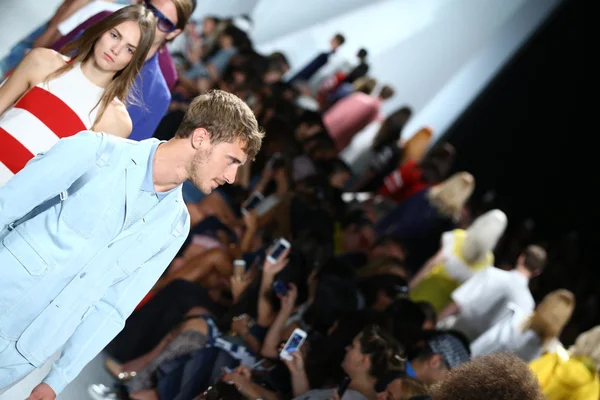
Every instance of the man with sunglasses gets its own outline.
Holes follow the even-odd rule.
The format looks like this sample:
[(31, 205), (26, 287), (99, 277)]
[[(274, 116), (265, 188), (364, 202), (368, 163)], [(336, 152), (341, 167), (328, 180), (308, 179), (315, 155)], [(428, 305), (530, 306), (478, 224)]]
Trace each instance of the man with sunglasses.
[[(196, 0), (147, 0), (142, 3), (157, 17), (157, 27), (154, 44), (148, 54), (147, 59), (138, 76), (134, 85), (141, 95), (142, 105), (129, 104), (127, 108), (133, 123), (133, 129), (129, 138), (135, 140), (142, 140), (152, 137), (156, 128), (167, 111), (171, 100), (170, 87), (177, 77), (175, 67), (165, 44), (174, 39), (180, 34), (194, 11), (196, 4)], [(104, 1), (95, 1), (94, 15), (89, 14), (91, 9), (89, 5), (83, 8), (61, 24), (58, 29), (64, 36), (53, 44), (52, 48), (58, 51), (66, 44), (77, 37), (87, 28), (113, 12), (116, 4)], [(76, 21), (86, 21), (78, 25)], [(100, 13), (98, 7), (104, 7)]]

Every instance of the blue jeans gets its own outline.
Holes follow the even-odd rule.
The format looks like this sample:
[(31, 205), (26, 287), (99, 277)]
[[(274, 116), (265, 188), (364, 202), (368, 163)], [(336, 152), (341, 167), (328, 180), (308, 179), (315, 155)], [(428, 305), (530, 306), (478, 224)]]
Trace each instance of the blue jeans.
[(12, 47), (8, 55), (0, 60), (0, 79), (3, 79), (7, 72), (8, 72), (15, 68), (22, 60), (26, 52), (32, 48), (35, 41), (47, 28), (47, 23), (44, 23)]

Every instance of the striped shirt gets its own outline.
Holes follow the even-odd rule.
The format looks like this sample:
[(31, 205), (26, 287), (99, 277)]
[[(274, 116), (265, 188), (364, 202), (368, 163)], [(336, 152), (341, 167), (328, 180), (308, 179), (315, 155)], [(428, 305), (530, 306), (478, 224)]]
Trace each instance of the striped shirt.
[(5, 112), (0, 118), (0, 186), (7, 182), (12, 176), (22, 169), (29, 160), (39, 153), (48, 151), (59, 139), (74, 135), (81, 131), (90, 129), (94, 123), (98, 109), (97, 105), (105, 89), (98, 87), (86, 78), (79, 63), (72, 69), (50, 81), (40, 83), (31, 89), (12, 107)]

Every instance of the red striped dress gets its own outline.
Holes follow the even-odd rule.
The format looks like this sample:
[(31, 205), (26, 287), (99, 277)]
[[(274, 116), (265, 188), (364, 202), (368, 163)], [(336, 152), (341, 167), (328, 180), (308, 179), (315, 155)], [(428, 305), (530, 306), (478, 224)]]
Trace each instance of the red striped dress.
[(98, 107), (94, 108), (104, 92), (104, 88), (98, 87), (86, 78), (79, 63), (72, 69), (48, 82), (41, 83), (31, 89), (11, 108), (6, 111), (0, 118), (0, 186), (7, 182), (10, 178), (24, 167), (26, 163), (38, 153), (47, 151), (61, 138), (71, 136), (81, 131), (90, 129), (95, 121)]

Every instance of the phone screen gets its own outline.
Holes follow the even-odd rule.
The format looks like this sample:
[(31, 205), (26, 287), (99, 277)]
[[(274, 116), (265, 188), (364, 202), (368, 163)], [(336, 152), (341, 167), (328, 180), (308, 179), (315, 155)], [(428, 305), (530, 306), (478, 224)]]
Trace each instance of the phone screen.
[(292, 353), (298, 350), (299, 347), (303, 340), (302, 336), (298, 334), (293, 334), (292, 338), (289, 340), (284, 349), (287, 353)]
[(285, 296), (287, 293), (289, 289), (288, 285), (284, 282), (280, 280), (278, 280), (274, 282), (273, 286), (273, 290), (277, 293), (283, 296)]
[(338, 396), (341, 398), (343, 396), (347, 389), (350, 383), (351, 379), (349, 377), (345, 377), (341, 385), (340, 385), (338, 389)]
[(283, 158), (281, 153), (278, 152), (273, 154), (267, 163), (267, 168), (273, 168), (280, 167), (283, 162)]
[(287, 247), (280, 243), (278, 243), (271, 253), (270, 254), (270, 255), (273, 259), (278, 260), (283, 253), (286, 249), (286, 248)]

